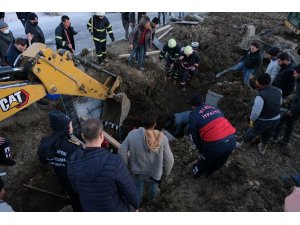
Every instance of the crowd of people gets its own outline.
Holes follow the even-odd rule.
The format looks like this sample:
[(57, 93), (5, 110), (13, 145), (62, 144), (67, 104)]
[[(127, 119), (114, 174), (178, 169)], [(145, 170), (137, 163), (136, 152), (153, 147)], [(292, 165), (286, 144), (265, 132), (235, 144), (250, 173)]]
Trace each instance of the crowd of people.
[[(167, 136), (161, 131), (156, 129), (158, 116), (156, 111), (150, 110), (144, 113), (141, 127), (130, 131), (118, 150), (117, 154), (110, 153), (103, 145), (104, 137), (102, 121), (95, 119), (89, 119), (83, 122), (81, 129), (83, 144), (72, 140), (73, 127), (70, 118), (60, 111), (55, 110), (48, 113), (52, 134), (42, 139), (38, 151), (39, 160), (44, 164), (51, 164), (63, 189), (68, 193), (73, 211), (124, 211), (129, 212), (138, 211), (146, 200), (155, 202), (159, 195), (159, 184), (165, 181), (170, 174), (174, 164), (174, 158)], [(294, 65), (289, 55), (278, 48), (272, 48), (267, 51), (267, 56), (270, 62), (265, 72), (260, 72), (263, 59), (262, 50), (258, 43), (252, 42), (249, 50), (238, 63), (217, 74), (216, 79), (232, 71), (240, 71), (243, 75), (243, 83), (246, 88), (254, 88), (257, 92), (249, 119), (249, 127), (241, 143), (237, 142), (235, 136), (236, 130), (218, 107), (205, 103), (200, 95), (191, 96), (190, 102), (191, 110), (170, 115), (164, 127), (178, 139), (188, 133), (199, 153), (199, 156), (191, 168), (191, 175), (196, 178), (203, 174), (210, 175), (224, 166), (234, 149), (245, 149), (258, 135), (262, 141), (258, 144), (258, 153), (264, 156), (270, 142), (288, 145), (294, 125), (300, 116), (300, 65)], [(181, 87), (184, 91), (192, 76), (197, 75), (201, 66), (198, 50), (199, 42), (194, 42), (182, 48), (174, 38), (170, 38), (164, 46), (158, 58), (160, 62), (165, 61), (165, 69), (166, 75), (169, 79), (180, 80)], [(38, 16), (34, 13), (16, 13), (25, 28), (26, 38), (15, 38), (6, 22), (0, 19), (0, 59), (1, 66), (15, 66), (16, 58), (33, 43), (45, 43), (45, 38), (42, 30), (38, 25)], [(145, 70), (144, 63), (147, 50), (152, 48), (155, 31), (160, 23), (160, 15), (151, 19), (144, 13), (140, 13), (136, 22), (136, 13), (121, 13), (122, 22), (131, 51), (128, 60), (130, 66), (136, 61), (140, 70)], [(107, 34), (115, 41), (112, 25), (103, 12), (96, 12), (87, 22), (87, 28), (91, 35), (95, 45), (97, 58), (99, 64), (107, 62), (106, 56)], [(66, 15), (62, 15), (60, 24), (55, 28), (55, 38), (57, 49), (65, 49), (71, 52), (75, 51), (74, 37), (77, 33), (71, 25), (70, 18)], [(12, 159), (9, 141), (3, 134), (0, 138), (0, 163), (9, 166), (13, 166), (17, 163)], [(0, 178), (0, 211), (12, 211), (11, 207), (6, 203), (2, 201), (5, 191), (3, 182)], [(292, 95), (293, 101), (290, 109), (282, 116), (281, 106)], [(285, 134), (280, 138), (283, 125), (287, 127)], [(149, 186), (148, 198), (145, 194), (145, 185)], [(286, 205), (285, 209), (288, 210), (293, 207)], [(289, 197), (286, 202), (291, 202)]]

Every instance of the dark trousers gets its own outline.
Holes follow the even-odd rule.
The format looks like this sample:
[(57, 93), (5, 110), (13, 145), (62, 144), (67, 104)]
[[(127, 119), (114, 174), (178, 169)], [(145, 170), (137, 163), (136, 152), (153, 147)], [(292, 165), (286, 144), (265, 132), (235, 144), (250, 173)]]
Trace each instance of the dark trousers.
[[(178, 64), (176, 64), (174, 60), (173, 60), (169, 57), (167, 57), (166, 60), (166, 68), (167, 74), (168, 76), (172, 76), (174, 79), (178, 79)], [(173, 64), (173, 66), (171, 69), (171, 65)]]
[(101, 63), (103, 60), (104, 59), (106, 58), (106, 38), (105, 41), (101, 42), (94, 40), (96, 51), (97, 58), (99, 63)]
[(181, 65), (180, 67), (179, 74), (180, 72), (180, 77), (181, 85), (185, 85), (187, 81), (189, 81), (191, 77), (195, 75), (196, 73), (197, 75), (198, 70), (196, 67), (195, 70), (187, 69)]
[(127, 20), (123, 20), (122, 18), (122, 22), (125, 32), (125, 39), (128, 39), (129, 31), (129, 21)]
[(231, 135), (221, 140), (213, 142), (203, 142), (201, 149), (199, 152), (201, 152), (198, 161), (193, 166), (193, 171), (192, 171), (194, 176), (197, 177), (204, 173), (208, 174), (209, 175), (213, 173), (223, 167), (229, 156), (235, 147), (236, 145), (236, 140), (234, 135)]
[(275, 130), (274, 135), (274, 139), (278, 139), (278, 137), (282, 128), (283, 125), (286, 124), (286, 131), (284, 136), (283, 137), (283, 141), (288, 142), (289, 142), (291, 134), (292, 134), (293, 128), (296, 121), (300, 118), (300, 114), (294, 114), (294, 115), (290, 117), (285, 114), (280, 120), (279, 124), (278, 125)]
[(244, 142), (247, 143), (251, 142), (256, 136), (260, 136), (263, 144), (268, 144), (270, 140), (273, 135), (273, 133), (278, 124), (280, 120), (273, 120), (263, 121), (258, 119), (258, 120), (255, 121), (253, 128), (248, 129), (244, 138)]
[(159, 25), (160, 23), (161, 25), (161, 20), (160, 19), (162, 14), (163, 21), (163, 25), (165, 25), (165, 19), (166, 13), (164, 12), (158, 12)]

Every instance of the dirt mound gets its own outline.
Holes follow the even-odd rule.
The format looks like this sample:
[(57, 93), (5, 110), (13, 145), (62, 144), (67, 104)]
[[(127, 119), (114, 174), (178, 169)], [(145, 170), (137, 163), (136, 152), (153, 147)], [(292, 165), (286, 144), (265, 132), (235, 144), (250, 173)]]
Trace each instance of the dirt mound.
[[(244, 53), (236, 46), (241, 40), (241, 28), (243, 24), (252, 23), (256, 25), (258, 31), (271, 27), (281, 34), (285, 34), (285, 30), (281, 25), (281, 21), (287, 13), (209, 13), (202, 24), (189, 26), (175, 25), (169, 36), (165, 37), (164, 41), (173, 36), (182, 47), (194, 41), (200, 42), (200, 53), (201, 62), (199, 74), (192, 79), (186, 92), (181, 91), (178, 84), (174, 85), (172, 80), (167, 80), (164, 73), (157, 63), (158, 56), (147, 57), (145, 65), (146, 71), (138, 71), (135, 65), (128, 67), (126, 59), (118, 59), (116, 55), (129, 53), (129, 46), (127, 41), (119, 41), (112, 44), (108, 47), (108, 58), (110, 62), (105, 64), (104, 68), (122, 77), (123, 81), (122, 91), (126, 93), (131, 100), (132, 106), (128, 117), (123, 125), (129, 129), (140, 125), (141, 115), (148, 109), (157, 109), (160, 113), (159, 127), (161, 128), (165, 118), (172, 113), (190, 110), (189, 100), (192, 95), (199, 94), (204, 97), (209, 89), (224, 96), (219, 105), (226, 116), (237, 129), (237, 139), (241, 139), (247, 127), (249, 114), (255, 92), (242, 86), (242, 79), (239, 73), (230, 74), (217, 80), (214, 75), (229, 66), (237, 62)], [(300, 169), (299, 137), (294, 135), (290, 146), (282, 148), (275, 146), (270, 146), (265, 156), (260, 156), (257, 151), (257, 147), (254, 143), (249, 149), (235, 152), (231, 157), (231, 164), (209, 177), (192, 178), (191, 169), (193, 162), (199, 155), (188, 138), (179, 139), (171, 144), (175, 159), (174, 167), (170, 176), (161, 183), (161, 194), (155, 203), (146, 203), (142, 206), (144, 211), (281, 211), (285, 196), (289, 193), (289, 189), (285, 188), (280, 180), (283, 175), (295, 175)], [(1, 133), (5, 133), (11, 140), (14, 157), (17, 162), (16, 166), (8, 170), (8, 175), (5, 179), (7, 184), (7, 201), (18, 211), (57, 211), (69, 204), (65, 200), (24, 188), (23, 184), (29, 184), (58, 194), (64, 195), (50, 167), (41, 167), (36, 156), (37, 148), (41, 137), (49, 133), (47, 114), (50, 109), (62, 107), (60, 102), (53, 102), (47, 109), (42, 109), (38, 106), (31, 106), (28, 110), (19, 113), (1, 123)], [(95, 77), (99, 76), (91, 70), (86, 71)], [(300, 128), (298, 124), (295, 131), (299, 133)], [(67, 206), (63, 211), (70, 211)]]

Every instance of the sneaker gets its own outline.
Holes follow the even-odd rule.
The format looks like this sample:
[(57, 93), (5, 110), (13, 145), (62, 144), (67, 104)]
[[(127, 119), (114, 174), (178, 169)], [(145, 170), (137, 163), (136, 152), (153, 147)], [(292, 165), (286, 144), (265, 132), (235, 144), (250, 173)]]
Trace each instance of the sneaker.
[(42, 99), (41, 99), (37, 101), (38, 104), (43, 105), (49, 105), (49, 102)]
[(6, 174), (6, 172), (4, 171), (0, 171), (0, 177), (3, 176), (7, 175)]
[(258, 150), (259, 154), (264, 155), (268, 146), (268, 144), (259, 143), (258, 146)]
[(110, 61), (108, 59), (104, 59), (103, 61), (104, 63), (108, 63)]
[(6, 159), (0, 162), (0, 164), (8, 166), (14, 166), (16, 163), (16, 161), (10, 158), (9, 158), (7, 159)]
[(240, 149), (240, 150), (244, 149), (244, 145), (245, 145), (243, 141), (241, 142), (236, 142), (236, 149)]
[(224, 74), (220, 73), (219, 73), (214, 77), (219, 78)]
[(144, 67), (140, 67), (139, 70), (144, 71), (146, 69)]

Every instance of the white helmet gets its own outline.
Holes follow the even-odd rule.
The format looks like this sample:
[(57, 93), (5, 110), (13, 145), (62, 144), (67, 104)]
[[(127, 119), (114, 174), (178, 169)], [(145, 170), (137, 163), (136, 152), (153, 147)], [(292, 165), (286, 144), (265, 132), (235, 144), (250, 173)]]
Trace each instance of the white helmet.
[(104, 16), (105, 14), (105, 12), (95, 12), (94, 14), (97, 16)]

